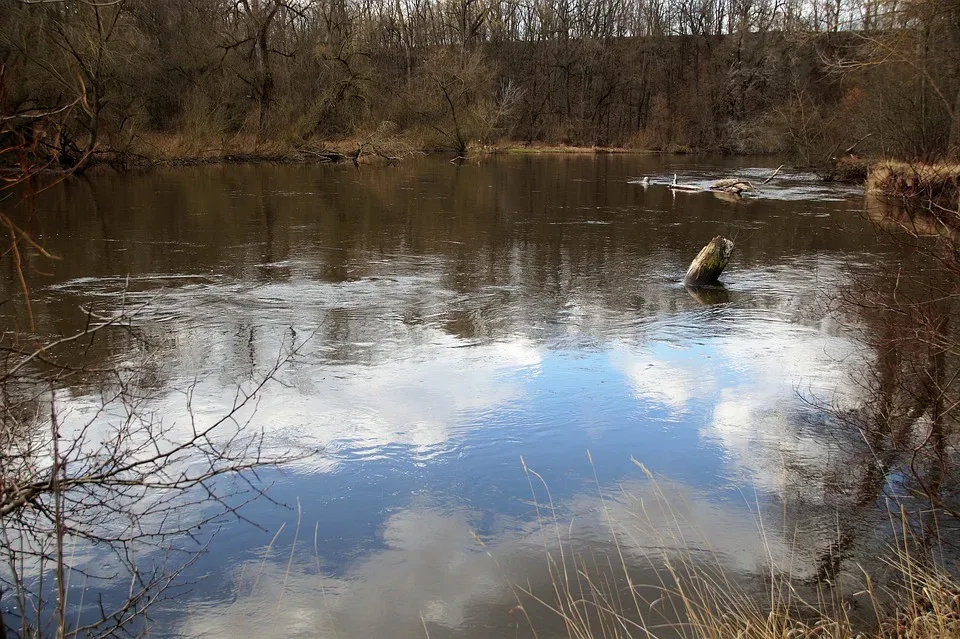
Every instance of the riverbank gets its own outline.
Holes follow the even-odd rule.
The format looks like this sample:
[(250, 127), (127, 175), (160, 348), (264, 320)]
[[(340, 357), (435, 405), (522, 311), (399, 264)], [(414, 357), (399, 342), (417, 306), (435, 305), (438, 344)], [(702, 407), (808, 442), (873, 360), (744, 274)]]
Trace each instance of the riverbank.
[(885, 160), (871, 165), (867, 179), (867, 188), (869, 192), (915, 200), (928, 200), (944, 206), (955, 206), (960, 198), (960, 164), (938, 163), (904, 162)]
[[(489, 143), (476, 142), (469, 144), (464, 153), (405, 134), (379, 134), (331, 141), (275, 140), (257, 140), (256, 136), (236, 135), (219, 138), (195, 138), (174, 134), (153, 134), (141, 136), (123, 148), (101, 150), (90, 156), (88, 167), (102, 165), (118, 168), (146, 168), (158, 166), (182, 166), (255, 163), (300, 164), (353, 162), (359, 164), (394, 164), (416, 156), (445, 155), (454, 160), (499, 155), (578, 154), (582, 155), (617, 154), (657, 155), (662, 154), (690, 155), (719, 153), (714, 150), (672, 146), (663, 149), (634, 146), (582, 146), (571, 144), (512, 140)], [(731, 155), (761, 155), (756, 152)]]
[(912, 163), (887, 160), (871, 164), (866, 181), (867, 195), (877, 199), (893, 199), (898, 203), (892, 207), (873, 208), (885, 212), (881, 217), (914, 234), (952, 235), (960, 231), (960, 165), (943, 163)]

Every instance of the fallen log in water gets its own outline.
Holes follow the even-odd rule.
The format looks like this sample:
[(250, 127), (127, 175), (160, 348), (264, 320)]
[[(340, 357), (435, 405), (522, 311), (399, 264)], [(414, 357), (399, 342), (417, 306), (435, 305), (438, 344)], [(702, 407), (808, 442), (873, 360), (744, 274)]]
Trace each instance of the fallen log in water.
[(711, 190), (726, 192), (739, 195), (743, 192), (756, 191), (757, 189), (752, 183), (747, 180), (736, 178), (729, 178), (715, 181), (710, 186)]
[(690, 191), (702, 191), (703, 189), (701, 186), (692, 184), (681, 184), (677, 182), (677, 176), (675, 173), (673, 183), (668, 185), (671, 190)]
[(725, 202), (733, 203), (738, 204), (744, 201), (744, 199), (740, 194), (723, 191), (711, 191), (712, 195), (716, 198)]
[[(748, 180), (737, 178), (723, 178), (715, 181), (709, 185), (710, 190), (731, 193), (738, 196), (745, 192), (758, 192), (760, 189)], [(761, 184), (766, 185), (777, 175), (783, 167), (783, 164), (775, 169), (771, 175), (764, 180)]]
[(769, 183), (772, 179), (778, 175), (780, 171), (783, 167), (784, 166), (782, 163), (781, 165), (777, 167), (771, 175), (764, 180), (761, 184), (765, 185)]
[(684, 283), (693, 286), (716, 283), (720, 275), (727, 265), (733, 252), (734, 244), (731, 240), (718, 235), (711, 240), (698, 254), (689, 267), (684, 278)]
[(301, 153), (305, 156), (314, 158), (321, 163), (337, 163), (345, 160), (349, 157), (340, 152), (326, 149), (315, 150), (305, 149), (301, 149)]

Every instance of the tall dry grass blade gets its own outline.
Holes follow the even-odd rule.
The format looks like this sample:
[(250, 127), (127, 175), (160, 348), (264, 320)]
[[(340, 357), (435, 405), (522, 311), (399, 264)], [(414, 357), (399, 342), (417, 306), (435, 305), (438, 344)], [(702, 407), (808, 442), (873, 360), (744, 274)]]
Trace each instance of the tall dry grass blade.
[(282, 583), (280, 592), (277, 599), (277, 603), (275, 608), (274, 615), (278, 614), (283, 600), (292, 566), (293, 560), (300, 531), (302, 514), (300, 499), (297, 496), (297, 525), (295, 531), (294, 538), (292, 543), (284, 576)]
[(284, 522), (277, 531), (264, 551), (259, 568), (250, 592), (251, 596), (255, 594), (258, 585), (264, 571), (265, 565), (275, 542), (284, 529), (287, 522)]

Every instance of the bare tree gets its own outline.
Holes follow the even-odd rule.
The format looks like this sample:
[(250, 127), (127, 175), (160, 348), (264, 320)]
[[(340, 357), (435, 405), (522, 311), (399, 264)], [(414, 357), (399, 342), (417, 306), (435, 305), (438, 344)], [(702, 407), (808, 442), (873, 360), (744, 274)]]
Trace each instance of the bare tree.
[[(7, 232), (9, 244), (3, 256), (9, 256), (24, 299), (30, 329), (35, 328), (29, 291), (24, 272), (26, 260), (32, 251), (45, 259), (56, 259), (33, 239), (27, 227), (32, 221), (34, 196), (42, 189), (47, 189), (82, 166), (93, 152), (95, 146), (75, 156), (71, 151), (80, 151), (71, 145), (65, 133), (66, 123), (75, 109), (89, 110), (82, 82), (80, 94), (72, 100), (58, 104), (34, 108), (17, 109), (11, 105), (9, 93), (14, 81), (14, 71), (5, 64), (0, 64), (0, 179), (0, 222)], [(41, 188), (34, 183), (41, 174), (52, 176)]]
[(233, 33), (228, 35), (225, 42), (220, 45), (227, 52), (236, 49), (245, 51), (244, 56), (252, 68), (252, 76), (240, 75), (249, 86), (257, 107), (258, 136), (262, 136), (265, 131), (271, 106), (275, 100), (275, 72), (272, 60), (277, 57), (292, 58), (296, 53), (287, 46), (288, 38), (284, 37), (286, 32), (290, 30), (292, 22), (304, 15), (300, 8), (282, 0), (239, 0), (231, 6), (227, 24)]
[(478, 51), (465, 51), (461, 49), (444, 48), (437, 51), (424, 63), (426, 90), (433, 99), (427, 103), (427, 117), (431, 127), (446, 139), (449, 146), (460, 156), (466, 155), (468, 147), (482, 132), (480, 123), (483, 97), (487, 90), (486, 85), (492, 81), (492, 73), (483, 55)]
[[(105, 315), (88, 309), (85, 327), (70, 336), (36, 340), (34, 331), (9, 330), (0, 335), (0, 532), (0, 602), (15, 601), (16, 619), (0, 611), (0, 629), (31, 637), (136, 635), (145, 628), (151, 606), (179, 591), (181, 574), (205, 550), (216, 523), (227, 517), (243, 518), (242, 507), (263, 495), (266, 487), (255, 472), (262, 467), (273, 466), (315, 451), (270, 450), (254, 420), (257, 399), (304, 342), (286, 342), (270, 365), (254, 372), (249, 382), (238, 387), (232, 403), (216, 419), (202, 418), (192, 409), (192, 387), (182, 388), (187, 422), (169, 422), (149, 409), (149, 366), (156, 346), (138, 324), (143, 307), (129, 308), (122, 294), (115, 309)], [(12, 261), (29, 312), (24, 254), (54, 259), (31, 235), (28, 228), (41, 174), (57, 166), (57, 148), (47, 139), (72, 109), (84, 103), (84, 95), (59, 106), (21, 111), (9, 111), (3, 98), (9, 70), (0, 64), (0, 171), (0, 220), (8, 231), (10, 245), (3, 255)], [(113, 365), (95, 356), (97, 344), (111, 335), (120, 336), (143, 356), (126, 366)], [(69, 584), (93, 585), (124, 578), (129, 586), (123, 596), (71, 601)], [(94, 410), (81, 418), (64, 413), (60, 398), (81, 387), (98, 396)], [(109, 554), (115, 567), (106, 572), (79, 558), (78, 548)], [(46, 187), (68, 174), (59, 169), (41, 183)]]
[[(4, 364), (0, 384), (0, 519), (3, 523), (3, 589), (18, 602), (19, 631), (32, 636), (107, 635), (141, 630), (151, 607), (175, 590), (180, 573), (206, 549), (212, 525), (228, 516), (244, 519), (242, 506), (266, 494), (255, 470), (295, 458), (288, 451), (269, 452), (253, 420), (257, 398), (301, 344), (287, 344), (269, 368), (258, 372), (250, 383), (237, 389), (232, 405), (218, 418), (204, 421), (191, 409), (192, 388), (183, 389), (189, 423), (169, 422), (151, 412), (139, 380), (144, 376), (143, 363), (124, 368), (68, 365), (61, 360), (65, 348), (98, 340), (106, 331), (121, 331), (150, 349), (136, 328), (140, 308), (122, 308), (107, 318), (90, 312), (87, 329), (26, 351), (9, 336), (0, 347)], [(91, 416), (78, 422), (65, 421), (57, 398), (76, 376), (97, 375), (101, 403)], [(112, 601), (78, 602), (68, 600), (68, 584), (80, 580), (94, 584), (104, 580), (128, 579), (128, 595)], [(106, 574), (71, 558), (84, 545), (110, 554), (116, 567)]]

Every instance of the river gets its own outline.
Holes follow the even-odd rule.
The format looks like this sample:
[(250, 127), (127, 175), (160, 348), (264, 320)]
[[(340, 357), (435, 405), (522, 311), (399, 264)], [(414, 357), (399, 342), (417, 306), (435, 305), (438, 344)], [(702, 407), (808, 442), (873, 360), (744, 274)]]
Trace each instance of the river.
[[(810, 174), (783, 172), (752, 197), (672, 192), (664, 185), (740, 175), (760, 183), (776, 166), (771, 159), (617, 155), (492, 156), (458, 165), (436, 158), (413, 159), (396, 166), (204, 166), (73, 178), (43, 194), (37, 203), (38, 238), (60, 261), (30, 263), (27, 273), (39, 335), (62, 336), (83, 328), (86, 307), (105, 314), (135, 307), (134, 332), (114, 331), (74, 355), (135, 371), (140, 407), (176, 429), (227, 413), (240, 386), (289, 355), (242, 425), (264, 435), (264, 449), (295, 453), (298, 459), (279, 470), (265, 469), (253, 480), (271, 496), (243, 507), (244, 520), (223, 516), (203, 530), (218, 534), (182, 577), (192, 584), (154, 610), (153, 635), (273, 636), (404, 637), (499, 637), (529, 634), (531, 622), (545, 637), (564, 629), (558, 618), (522, 591), (554, 597), (548, 556), (566, 548), (602, 574), (609, 556), (622, 557), (634, 581), (662, 579), (657, 559), (684, 548), (706, 549), (732, 574), (748, 579), (771, 561), (789, 561), (797, 580), (813, 580), (836, 544), (838, 528), (850, 524), (846, 557), (875, 548), (882, 495), (850, 495), (870, 463), (847, 445), (860, 436), (835, 429), (830, 410), (854, 409), (865, 401), (855, 375), (874, 358), (853, 336), (858, 319), (833, 310), (829, 300), (859, 274), (879, 270), (895, 249), (878, 243), (859, 188), (821, 183)], [(688, 290), (679, 282), (693, 255), (717, 233), (734, 239), (736, 248), (720, 289)], [(103, 409), (100, 382), (85, 378), (57, 392), (65, 425), (89, 423), (106, 430), (124, 411)], [(90, 580), (70, 586), (91, 593), (126, 593), (128, 582)], [(109, 575), (112, 559), (99, 548), (85, 548), (77, 556)], [(22, 303), (0, 306), (7, 329), (28, 324)], [(6, 278), (4, 299), (18, 296), (13, 278)], [(161, 550), (144, 550), (141, 562), (156, 562)]]

